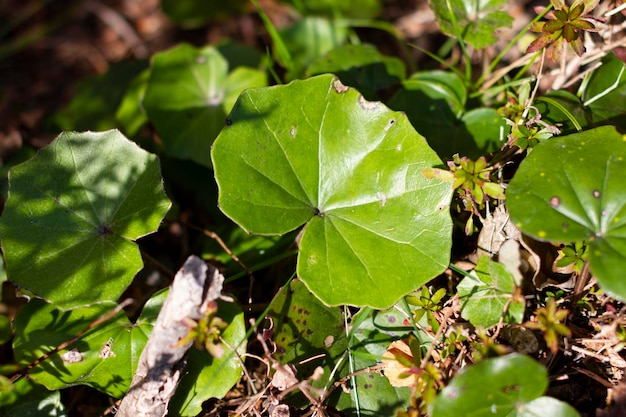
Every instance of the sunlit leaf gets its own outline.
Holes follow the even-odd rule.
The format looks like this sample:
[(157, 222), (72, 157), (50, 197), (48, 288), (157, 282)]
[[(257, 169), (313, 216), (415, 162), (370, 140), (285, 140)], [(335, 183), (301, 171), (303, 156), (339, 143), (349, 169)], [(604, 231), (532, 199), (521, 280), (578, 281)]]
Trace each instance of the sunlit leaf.
[(300, 244), (298, 275), (312, 292), (328, 305), (349, 304), (388, 308), (403, 295), (418, 287), (445, 269), (449, 259), (451, 224), (448, 209), (452, 184), (422, 176), (422, 170), (442, 164), (422, 137), (414, 131), (403, 114), (389, 111), (382, 103), (367, 101), (353, 89), (345, 87), (330, 74), (282, 86), (248, 90), (242, 94), (214, 146), (212, 153), (216, 177), (220, 190), (219, 203), (222, 210), (248, 232), (263, 234), (283, 234), (307, 223)]
[(507, 0), (478, 0), (474, 1), (464, 0), (431, 0), (430, 4), (442, 32), (448, 36), (457, 37), (457, 34), (461, 35), (463, 40), (475, 48), (480, 49), (493, 44), (497, 41), (496, 31), (501, 28), (512, 26), (513, 18), (505, 12), (498, 9), (505, 4)]
[[(491, 260), (488, 256), (483, 255), (479, 260), (475, 269), (458, 284), (457, 289), (461, 303), (461, 315), (475, 326), (480, 326), (486, 328), (496, 325), (503, 314), (504, 308), (507, 303), (513, 296), (515, 285), (513, 276), (503, 265)], [(523, 319), (525, 303), (521, 298), (510, 303), (505, 318), (505, 323), (521, 323)]]
[[(542, 397), (548, 385), (547, 370), (528, 356), (517, 354), (485, 360), (475, 365), (471, 365), (457, 374), (436, 398), (430, 409), (430, 416), (435, 417), (535, 417), (549, 415), (555, 417), (577, 417), (578, 413), (568, 404), (549, 397)], [(539, 409), (543, 405), (546, 409)]]
[(621, 271), (626, 259), (626, 194), (623, 190), (626, 182), (626, 139), (610, 125), (590, 130), (551, 139), (537, 146), (523, 162), (510, 184), (507, 193), (507, 204), (512, 220), (524, 232), (538, 239), (566, 243), (581, 241), (590, 241), (589, 258), (592, 272), (604, 290), (626, 301), (626, 282)]

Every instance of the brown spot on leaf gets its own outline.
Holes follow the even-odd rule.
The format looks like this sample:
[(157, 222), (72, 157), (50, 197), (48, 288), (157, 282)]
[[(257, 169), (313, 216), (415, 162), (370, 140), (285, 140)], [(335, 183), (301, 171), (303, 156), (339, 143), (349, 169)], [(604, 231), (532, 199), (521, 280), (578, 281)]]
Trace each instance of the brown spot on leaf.
[(364, 110), (369, 111), (375, 110), (379, 105), (381, 103), (377, 101), (369, 101), (365, 99), (362, 95), (360, 95), (358, 100), (360, 105)]
[(349, 87), (342, 84), (340, 80), (339, 79), (335, 79), (333, 83), (333, 87), (337, 93), (344, 93), (349, 90)]

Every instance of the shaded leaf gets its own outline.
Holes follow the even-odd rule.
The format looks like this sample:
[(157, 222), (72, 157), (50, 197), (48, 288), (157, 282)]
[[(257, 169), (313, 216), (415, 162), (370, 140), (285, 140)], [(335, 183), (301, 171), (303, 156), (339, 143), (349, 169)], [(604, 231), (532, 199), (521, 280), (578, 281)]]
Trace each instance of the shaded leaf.
[(161, 6), (165, 14), (174, 22), (186, 28), (195, 28), (203, 25), (209, 22), (225, 18), (232, 14), (244, 12), (246, 0), (233, 0), (226, 2), (218, 0), (161, 0)]
[[(272, 339), (277, 348), (276, 357), (282, 364), (295, 364), (297, 369), (296, 378), (305, 379), (311, 375), (316, 367), (320, 366), (325, 370), (320, 380), (312, 382), (313, 386), (321, 388), (327, 387), (349, 374), (351, 370), (363, 369), (375, 365), (393, 339), (404, 336), (412, 329), (402, 325), (403, 315), (394, 309), (379, 312), (365, 309), (351, 319), (351, 323), (357, 327), (348, 343), (343, 315), (340, 308), (326, 306), (307, 290), (301, 281), (295, 280), (272, 301), (270, 315), (275, 326)], [(357, 416), (356, 409), (363, 416), (392, 415), (397, 408), (406, 407), (410, 397), (410, 390), (406, 388), (393, 388), (385, 377), (377, 373), (367, 373), (355, 377), (356, 386), (352, 385), (351, 393), (346, 393), (339, 389), (334, 390), (328, 402), (348, 416)], [(307, 405), (307, 399), (302, 399), (297, 405)]]
[(624, 110), (624, 103), (626, 99), (626, 64), (613, 55), (609, 55), (602, 60), (602, 65), (594, 71), (584, 92), (584, 102), (588, 105), (594, 124), (613, 124), (622, 132), (626, 131), (626, 114)]
[(316, 17), (307, 17), (298, 21), (294, 24), (286, 28), (282, 29), (279, 33), (292, 59), (291, 66), (286, 62), (281, 62), (282, 65), (287, 67), (289, 71), (288, 79), (296, 78), (302, 75), (308, 66), (314, 59), (327, 53), (334, 48), (343, 44), (346, 38), (348, 31), (345, 25), (340, 25), (327, 19)]
[[(578, 97), (565, 90), (551, 91), (544, 95), (537, 98), (535, 106), (541, 115), (541, 120), (551, 125), (557, 126), (562, 133), (566, 134), (576, 132), (578, 129), (574, 121), (582, 128), (587, 126), (591, 117), (589, 110), (583, 107), (582, 103)], [(571, 118), (575, 119), (572, 122)]]
[(251, 68), (239, 67), (229, 74), (229, 64), (215, 48), (209, 47), (199, 49), (187, 44), (182, 44), (173, 49), (153, 55), (150, 76), (143, 100), (143, 105), (150, 121), (154, 124), (162, 140), (164, 152), (171, 156), (183, 159), (190, 159), (210, 167), (210, 146), (222, 127), (227, 114), (241, 91), (246, 88), (265, 85), (267, 81), (264, 72)]
[(157, 158), (141, 149), (115, 130), (99, 133), (64, 133), (29, 161), (12, 169), (9, 175), (10, 193), (0, 223), (0, 232), (9, 279), (64, 309), (117, 299), (143, 265), (138, 247), (133, 241), (156, 230), (171, 204), (164, 193)]
[(62, 110), (54, 114), (50, 122), (61, 130), (72, 131), (99, 130), (106, 130), (118, 127), (118, 121), (116, 117), (116, 112), (127, 90), (137, 75), (146, 68), (148, 62), (144, 61), (127, 61), (112, 65), (106, 73), (81, 80), (78, 84), (71, 102)]
[(347, 17), (362, 17), (364, 18), (377, 16), (380, 12), (381, 8), (381, 0), (289, 0), (282, 0), (292, 5), (303, 15), (323, 15), (329, 17), (334, 17), (338, 16)]
[[(350, 359), (353, 369), (358, 370), (376, 365), (383, 356), (391, 342), (405, 337), (414, 328), (403, 325), (403, 321), (406, 317), (397, 305), (390, 309), (381, 311), (374, 311), (367, 309), (363, 309), (352, 318), (351, 323), (355, 326), (350, 343)], [(357, 375), (349, 393), (342, 392), (336, 407), (349, 416), (388, 416), (395, 415), (398, 409), (407, 409), (410, 399), (411, 389), (406, 387), (395, 387), (391, 385), (388, 378), (378, 373), (371, 372)], [(350, 371), (349, 367), (345, 366), (343, 370), (345, 374)], [(430, 343), (431, 339), (426, 340), (420, 340), (426, 344)], [(417, 336), (422, 336), (427, 337), (424, 333)]]
[(0, 392), (0, 412), (3, 417), (63, 417), (67, 416), (65, 408), (61, 401), (61, 396), (59, 391), (50, 391), (43, 386), (27, 378), (22, 378), (14, 383), (14, 387), (10, 392)]
[[(112, 319), (88, 332), (78, 341), (43, 361), (28, 372), (30, 378), (52, 391), (76, 385), (86, 385), (120, 399), (129, 388), (141, 352), (151, 332), (155, 317), (141, 318), (133, 325), (122, 311)], [(62, 311), (39, 300), (31, 300), (18, 314), (15, 320), (15, 338), (13, 344), (16, 360), (19, 365), (26, 366), (78, 334), (91, 323), (110, 311), (115, 307), (116, 303), (105, 303), (90, 307), (84, 307), (68, 311)]]
[(377, 92), (400, 83), (405, 77), (405, 66), (399, 58), (383, 56), (374, 46), (367, 44), (358, 45), (344, 45), (335, 48), (323, 56), (316, 58), (307, 69), (307, 76), (333, 72), (346, 85), (357, 88), (369, 101), (378, 98)]
[(404, 111), (417, 131), (425, 136), (430, 146), (444, 159), (449, 159), (457, 153), (474, 159), (500, 148), (501, 127), (505, 127), (505, 122), (493, 109), (485, 108), (477, 108), (466, 112), (467, 91), (461, 79), (453, 73), (440, 71), (429, 71), (414, 74), (408, 79), (403, 82), (402, 87), (389, 101), (389, 106), (394, 109)]

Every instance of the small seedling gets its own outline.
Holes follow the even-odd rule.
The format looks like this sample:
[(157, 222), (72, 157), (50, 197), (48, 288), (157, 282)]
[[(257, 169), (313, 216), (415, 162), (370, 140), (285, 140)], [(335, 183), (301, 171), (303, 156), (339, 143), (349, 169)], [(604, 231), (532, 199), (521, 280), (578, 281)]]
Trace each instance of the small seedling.
[(566, 44), (570, 45), (572, 49), (578, 56), (582, 56), (585, 51), (583, 44), (583, 32), (596, 32), (600, 29), (598, 25), (601, 21), (597, 18), (588, 14), (598, 5), (599, 0), (577, 0), (571, 6), (567, 6), (564, 0), (552, 0), (553, 10), (546, 15), (549, 20), (536, 22), (532, 25), (531, 29), (533, 32), (542, 33), (537, 39), (530, 44), (526, 51), (528, 53), (535, 52), (547, 47), (550, 49), (550, 55), (554, 63), (558, 61)]
[(191, 328), (187, 336), (178, 342), (178, 346), (181, 346), (188, 342), (193, 340), (195, 346), (199, 349), (203, 349), (216, 358), (221, 358), (223, 353), (223, 348), (220, 342), (220, 335), (229, 325), (220, 318), (216, 316), (218, 310), (217, 301), (210, 301), (206, 314), (197, 322), (189, 318), (185, 318), (185, 323)]
[(563, 323), (569, 314), (569, 310), (557, 308), (555, 298), (549, 298), (546, 306), (539, 308), (535, 314), (535, 321), (525, 323), (526, 327), (542, 331), (547, 345), (553, 354), (557, 353), (559, 348), (559, 337), (571, 337), (571, 330)]
[(419, 296), (413, 295), (406, 297), (407, 301), (410, 305), (416, 306), (414, 313), (414, 321), (419, 322), (425, 315), (428, 324), (434, 333), (439, 330), (439, 322), (434, 314), (442, 309), (440, 302), (446, 294), (446, 289), (441, 288), (433, 293), (432, 294), (427, 286), (423, 286)]

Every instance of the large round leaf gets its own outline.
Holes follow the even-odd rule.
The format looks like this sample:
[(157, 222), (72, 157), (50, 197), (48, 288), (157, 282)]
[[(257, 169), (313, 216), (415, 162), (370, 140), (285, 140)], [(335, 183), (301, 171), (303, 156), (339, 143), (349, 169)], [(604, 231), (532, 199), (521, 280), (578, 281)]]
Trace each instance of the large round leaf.
[(0, 233), (9, 279), (64, 309), (110, 300), (116, 300), (143, 264), (137, 245), (131, 241), (156, 230), (170, 205), (164, 191), (157, 158), (141, 149), (117, 131), (112, 130), (101, 133), (64, 133), (29, 161), (12, 169), (9, 176), (10, 192), (0, 224)]
[(544, 367), (527, 356), (516, 354), (490, 359), (464, 369), (442, 391), (432, 403), (429, 415), (433, 417), (535, 417), (543, 416), (566, 417), (577, 417), (578, 413), (569, 405), (552, 398), (541, 396), (548, 385), (547, 371)]
[(604, 289), (626, 301), (626, 282), (621, 271), (626, 263), (626, 194), (623, 189), (626, 182), (626, 139), (612, 127), (606, 126), (587, 131), (552, 139), (537, 146), (521, 165), (507, 190), (507, 202), (511, 218), (522, 231), (538, 239), (559, 242), (590, 241), (590, 262), (592, 271)]
[(229, 73), (229, 64), (216, 48), (210, 47), (198, 49), (186, 43), (170, 50), (156, 54), (152, 60), (151, 71), (143, 101), (143, 105), (150, 120), (155, 126), (161, 138), (165, 152), (169, 155), (183, 159), (190, 159), (210, 167), (210, 146), (222, 127), (227, 114), (230, 110), (236, 98), (243, 89), (266, 84), (266, 74), (253, 68), (240, 67)]
[(384, 308), (444, 270), (448, 262), (451, 243), (451, 222), (448, 210), (452, 184), (425, 179), (422, 170), (442, 163), (424, 140), (411, 126), (404, 114), (391, 111), (378, 102), (368, 102), (355, 90), (343, 86), (333, 75), (323, 75), (283, 86), (248, 90), (242, 94), (214, 146), (212, 154), (216, 178), (220, 189), (219, 204), (224, 212), (249, 232), (263, 234), (283, 234), (308, 222), (302, 237), (297, 269), (299, 275), (312, 292), (328, 305), (353, 304)]

